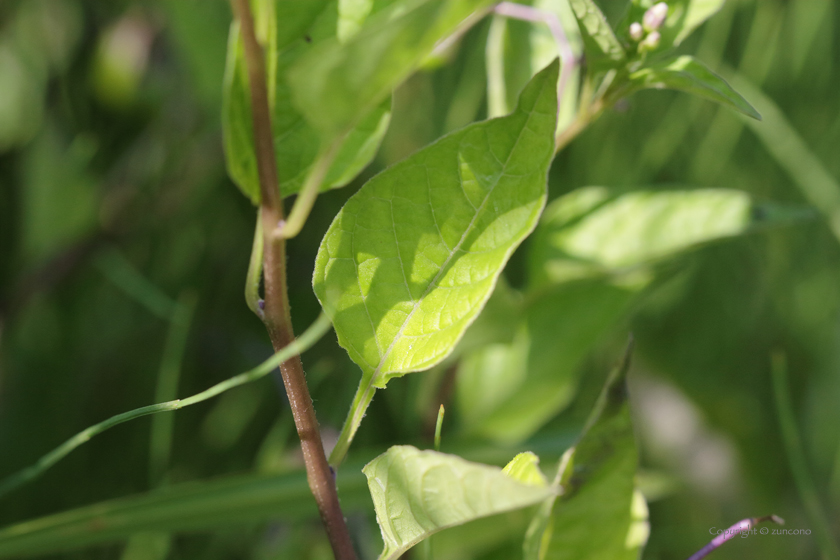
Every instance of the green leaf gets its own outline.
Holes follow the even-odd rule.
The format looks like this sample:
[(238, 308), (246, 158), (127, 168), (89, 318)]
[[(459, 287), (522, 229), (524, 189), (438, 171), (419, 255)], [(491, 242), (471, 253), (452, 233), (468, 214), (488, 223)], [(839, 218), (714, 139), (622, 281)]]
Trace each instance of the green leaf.
[[(686, 38), (699, 26), (721, 9), (726, 0), (668, 0), (669, 9), (667, 18), (659, 30), (661, 37), (659, 47), (653, 52), (660, 52), (679, 45)], [(634, 22), (641, 22), (646, 10), (661, 0), (632, 0), (625, 16), (618, 28), (619, 34), (626, 42), (631, 43), (628, 32), (630, 24)]]
[(751, 104), (747, 101), (722, 78), (707, 68), (703, 63), (688, 55), (685, 55), (656, 62), (631, 74), (629, 80), (633, 92), (649, 88), (678, 90), (693, 94), (716, 102), (736, 110), (757, 120), (761, 120), (761, 116)]
[(558, 66), (556, 62), (535, 77), (523, 92), (517, 109), (509, 116), (472, 125), (445, 137), (371, 179), (340, 211), (324, 237), (317, 256), (313, 281), (316, 294), (333, 321), (340, 343), (362, 369), (367, 383), (381, 388), (393, 377), (431, 367), (447, 355), (486, 302), (503, 267), (512, 252), (533, 229), (545, 202), (547, 170), (553, 153), (553, 135), (556, 112), (556, 83)]
[(570, 403), (577, 390), (581, 363), (607, 331), (625, 315), (638, 292), (632, 287), (616, 286), (606, 281), (594, 280), (563, 285), (534, 300), (519, 318), (519, 332), (511, 344), (492, 344), (467, 354), (460, 363), (456, 388), (456, 395), (464, 428), (471, 433), (500, 442), (511, 443), (524, 441)]
[(367, 479), (385, 546), (379, 560), (394, 560), (416, 544), (438, 531), (494, 514), (522, 508), (541, 502), (552, 494), (553, 490), (543, 485), (526, 484), (506, 475), (497, 467), (469, 462), (456, 456), (432, 451), (422, 451), (409, 446), (394, 446), (364, 467), (363, 471)]
[[(553, 202), (545, 211), (531, 244), (528, 304), (501, 317), (516, 333), (510, 341), (500, 339), (483, 347), (472, 346), (461, 360), (455, 393), (465, 430), (493, 440), (510, 443), (524, 441), (571, 402), (577, 390), (582, 362), (598, 343), (628, 313), (641, 292), (655, 276), (657, 262), (703, 243), (751, 231), (760, 220), (746, 193), (711, 189), (688, 191), (640, 191), (617, 195), (601, 187), (587, 187), (573, 192)], [(783, 221), (784, 216), (772, 216), (771, 222)]]
[(486, 303), (509, 256), (535, 226), (545, 202), (547, 172), (553, 153), (557, 107), (556, 84), (559, 65), (556, 61), (532, 79), (521, 94), (518, 107), (511, 115), (474, 124), (444, 137), (371, 179), (344, 205), (327, 232), (317, 255), (313, 280), (314, 291), (334, 325), (340, 343), (363, 371), (362, 379), (342, 433), (330, 459), (334, 464), (341, 461), (376, 388), (383, 388), (391, 378), (432, 367), (447, 356)]
[(338, 0), (338, 14), (337, 37), (340, 42), (345, 42), (359, 31), (373, 8), (374, 0)]
[(539, 458), (531, 451), (519, 453), (503, 468), (503, 473), (512, 478), (522, 483), (537, 486), (548, 486), (548, 482), (539, 467)]
[(634, 480), (638, 459), (627, 396), (626, 375), (629, 365), (629, 350), (623, 362), (610, 376), (580, 440), (563, 458), (555, 482), (561, 485), (562, 493), (555, 498), (549, 498), (553, 503), (550, 511), (546, 504), (535, 517), (525, 541), (526, 560), (634, 560), (639, 557), (640, 549), (647, 537), (646, 522), (640, 517), (646, 517), (646, 508), (640, 507), (634, 487)]
[[(286, 74), (289, 67), (313, 49), (314, 44), (333, 37), (335, 32), (335, 2), (285, 2), (277, 6), (278, 14), (274, 15), (273, 3), (269, 3), (271, 10), (257, 11), (256, 24), (258, 31), (262, 28), (267, 52), (267, 76), (269, 80), (269, 100), (272, 112), (272, 128), (280, 191), (285, 196), (298, 193), (308, 173), (316, 161), (324, 144), (335, 141), (332, 137), (323, 139), (319, 133), (294, 107)], [(259, 202), (260, 192), (254, 145), (249, 82), (238, 27), (235, 23), (231, 29), (225, 75), (222, 122), (228, 172), (240, 188), (255, 204)], [(390, 99), (386, 99), (362, 116), (357, 125), (347, 133), (322, 185), (322, 190), (343, 186), (353, 179), (372, 160), (387, 129), (390, 117)]]
[(640, 266), (706, 242), (743, 233), (753, 224), (752, 204), (748, 195), (740, 191), (720, 189), (702, 189), (686, 191), (638, 191), (617, 195), (602, 187), (585, 187), (558, 199), (547, 208), (535, 237), (531, 255), (531, 288), (535, 289), (583, 278), (597, 277), (632, 270), (641, 273)]
[(432, 51), (436, 44), (462, 27), (476, 21), (476, 17), (469, 18), (475, 11), (492, 4), (492, 0), (404, 0), (393, 4), (370, 16), (364, 26), (343, 44), (336, 38), (325, 40), (300, 57), (289, 69), (288, 77), (294, 102), (306, 119), (329, 137), (341, 134), (352, 127), (358, 120), (385, 100), (394, 88), (412, 73)]
[(584, 50), (589, 65), (597, 72), (619, 66), (625, 60), (625, 51), (621, 43), (615, 35), (605, 16), (593, 0), (568, 0), (578, 21), (584, 45)]

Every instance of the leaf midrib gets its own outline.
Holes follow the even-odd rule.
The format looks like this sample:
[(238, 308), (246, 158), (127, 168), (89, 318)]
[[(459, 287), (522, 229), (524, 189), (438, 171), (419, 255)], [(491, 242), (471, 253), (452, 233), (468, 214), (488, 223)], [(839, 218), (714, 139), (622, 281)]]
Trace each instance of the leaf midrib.
[[(366, 390), (370, 387), (380, 375), (382, 366), (390, 355), (397, 341), (401, 338), (405, 328), (424, 299), (428, 295), (445, 272), (454, 255), (460, 250), (468, 235), (472, 230), (478, 218), (485, 208), (487, 203), (498, 185), (517, 147), (535, 112), (536, 106), (546, 87), (544, 83), (536, 96), (536, 100), (526, 119), (508, 156), (502, 167), (499, 177), (488, 191), (464, 232), (437, 273), (421, 296), (414, 301), (412, 309), (408, 314), (384, 354), (380, 356), (379, 363), (374, 370), (367, 385)], [(363, 300), (367, 312), (370, 317), (366, 302)], [(374, 339), (378, 345), (376, 338), (376, 331), (374, 328)], [(459, 178), (459, 184), (463, 190), (463, 184)], [(405, 275), (404, 268), (400, 259), (402, 270)]]

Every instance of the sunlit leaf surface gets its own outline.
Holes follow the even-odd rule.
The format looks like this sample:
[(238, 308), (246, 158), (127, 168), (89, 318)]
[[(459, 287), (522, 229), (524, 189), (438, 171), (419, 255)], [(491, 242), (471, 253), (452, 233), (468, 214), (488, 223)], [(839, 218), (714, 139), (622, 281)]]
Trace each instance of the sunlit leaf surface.
[(521, 508), (540, 502), (550, 496), (553, 490), (542, 484), (527, 484), (507, 475), (500, 468), (467, 461), (456, 456), (432, 451), (422, 451), (409, 446), (394, 446), (368, 464), (363, 470), (367, 477), (385, 547), (379, 558), (383, 560), (393, 560), (422, 540), (440, 530), (494, 514)]
[(373, 178), (348, 201), (326, 233), (317, 257), (314, 278), (315, 293), (333, 320), (339, 340), (373, 386), (383, 387), (391, 377), (428, 368), (445, 358), (487, 300), (508, 257), (535, 226), (545, 200), (546, 174), (553, 151), (553, 136), (556, 114), (556, 82), (558, 65), (554, 64), (536, 76), (523, 91), (518, 108), (509, 116), (473, 125), (447, 136)]

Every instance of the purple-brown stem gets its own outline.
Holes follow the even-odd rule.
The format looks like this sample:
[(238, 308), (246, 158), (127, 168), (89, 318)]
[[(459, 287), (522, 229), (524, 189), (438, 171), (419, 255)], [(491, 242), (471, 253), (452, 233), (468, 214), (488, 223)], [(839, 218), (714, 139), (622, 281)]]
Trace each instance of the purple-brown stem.
[(704, 558), (727, 541), (737, 536), (750, 531), (758, 524), (767, 521), (771, 521), (780, 525), (784, 524), (784, 520), (777, 516), (772, 515), (756, 518), (747, 518), (736, 523), (718, 535), (709, 543), (696, 553), (691, 556), (688, 560), (700, 560)]
[[(284, 221), (284, 209), (278, 182), (265, 71), (265, 60), (262, 47), (257, 40), (249, 0), (231, 0), (233, 11), (240, 25), (249, 80), (255, 148), (261, 196), (260, 209), (264, 237), (263, 270), (264, 302), (260, 307), (263, 312), (263, 319), (273, 346), (277, 352), (295, 340), (290, 314), (286, 280), (285, 238), (272, 234)], [(327, 461), (322, 442), (319, 427), (299, 356), (295, 356), (280, 365), (280, 371), (289, 400), (300, 441), (309, 485), (316, 502), (336, 560), (357, 560), (339, 502), (334, 476)]]

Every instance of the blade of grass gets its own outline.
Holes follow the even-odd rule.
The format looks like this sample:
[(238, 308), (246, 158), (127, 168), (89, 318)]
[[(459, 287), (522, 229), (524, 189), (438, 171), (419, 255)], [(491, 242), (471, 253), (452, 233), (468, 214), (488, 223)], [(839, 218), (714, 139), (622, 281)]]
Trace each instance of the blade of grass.
[(831, 535), (830, 525), (823, 511), (816, 488), (805, 461), (805, 452), (797, 427), (790, 397), (785, 354), (776, 351), (771, 357), (771, 370), (778, 417), (782, 433), (783, 442), (796, 487), (808, 517), (813, 526), (816, 539), (825, 560), (840, 560), (840, 550)]
[[(164, 402), (176, 399), (181, 372), (181, 366), (191, 322), (197, 299), (193, 292), (188, 291), (181, 294), (177, 302), (172, 316), (156, 385), (155, 401)], [(173, 437), (174, 415), (157, 415), (152, 418), (149, 467), (150, 482), (153, 487), (165, 484), (165, 472), (169, 464)]]
[(48, 469), (72, 451), (95, 436), (110, 428), (133, 419), (152, 414), (177, 410), (209, 399), (235, 387), (260, 379), (271, 372), (286, 360), (301, 353), (313, 345), (330, 327), (331, 323), (327, 315), (321, 314), (317, 320), (298, 338), (258, 366), (246, 372), (219, 383), (200, 393), (184, 399), (179, 399), (143, 407), (117, 415), (83, 430), (41, 458), (34, 464), (12, 475), (0, 482), (0, 498), (18, 487), (39, 477)]
[(830, 173), (775, 103), (757, 87), (741, 75), (734, 74), (729, 81), (739, 91), (750, 100), (763, 117), (763, 122), (752, 123), (750, 119), (744, 119), (745, 124), (753, 131), (768, 151), (788, 174), (807, 201), (825, 216), (832, 231), (840, 242), (840, 182)]
[[(76, 549), (123, 540), (142, 532), (176, 532), (206, 530), (258, 523), (273, 519), (292, 520), (313, 518), (318, 514), (315, 505), (310, 498), (304, 471), (282, 473), (241, 475), (174, 485), (145, 494), (107, 501), (26, 521), (0, 529), (0, 559), (58, 552), (66, 553)], [(363, 463), (348, 463), (337, 473), (337, 483), (341, 490), (342, 505), (347, 512), (370, 511), (372, 504), (366, 482), (361, 470)], [(526, 447), (491, 445), (453, 436), (451, 444), (467, 460), (501, 466)], [(578, 430), (546, 432), (529, 441), (527, 448), (547, 461), (556, 459), (558, 453), (574, 443)], [(384, 452), (382, 448), (359, 449), (358, 457), (372, 457)]]
[[(137, 496), (107, 501), (17, 524), (0, 530), (0, 558), (28, 556), (60, 552), (124, 540), (142, 532), (161, 532), (174, 533), (253, 524), (275, 519), (292, 520), (314, 518), (318, 513), (315, 503), (311, 498), (305, 472), (301, 470), (280, 475), (249, 475), (177, 485)], [(349, 512), (371, 509), (369, 494), (360, 464), (350, 465), (338, 475), (337, 482), (342, 490), (342, 504)]]
[(138, 272), (125, 256), (116, 249), (111, 249), (103, 252), (94, 261), (97, 268), (106, 278), (127, 295), (142, 305), (151, 313), (164, 320), (169, 320), (175, 310), (176, 302), (174, 301)]

